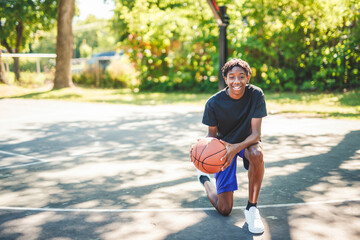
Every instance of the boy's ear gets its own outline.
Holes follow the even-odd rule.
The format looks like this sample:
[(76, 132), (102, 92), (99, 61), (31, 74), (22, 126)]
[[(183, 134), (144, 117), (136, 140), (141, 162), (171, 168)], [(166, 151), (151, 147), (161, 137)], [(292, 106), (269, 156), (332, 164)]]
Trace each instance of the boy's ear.
[(247, 83), (251, 82), (250, 81), (251, 75), (249, 75), (247, 76), (248, 80)]
[(224, 77), (224, 80), (227, 85), (227, 77)]

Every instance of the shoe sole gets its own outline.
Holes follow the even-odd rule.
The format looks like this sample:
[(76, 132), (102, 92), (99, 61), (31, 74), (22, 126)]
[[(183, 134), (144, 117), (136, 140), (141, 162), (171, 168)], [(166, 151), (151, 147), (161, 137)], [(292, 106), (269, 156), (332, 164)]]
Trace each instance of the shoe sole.
[(264, 230), (260, 230), (258, 231), (251, 229), (250, 230), (250, 225), (248, 224), (248, 220), (246, 218), (246, 214), (244, 210), (245, 219), (248, 226), (248, 231), (251, 233), (256, 234), (260, 234), (264, 233)]

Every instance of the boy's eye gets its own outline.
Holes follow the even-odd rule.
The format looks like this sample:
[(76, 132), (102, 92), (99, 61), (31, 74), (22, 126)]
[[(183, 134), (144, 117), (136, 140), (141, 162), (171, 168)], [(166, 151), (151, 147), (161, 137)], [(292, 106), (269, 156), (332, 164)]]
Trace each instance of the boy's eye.
[[(230, 76), (227, 78), (231, 79), (235, 79), (235, 76)], [(237, 78), (242, 79), (246, 78), (244, 77), (246, 76), (240, 76)]]

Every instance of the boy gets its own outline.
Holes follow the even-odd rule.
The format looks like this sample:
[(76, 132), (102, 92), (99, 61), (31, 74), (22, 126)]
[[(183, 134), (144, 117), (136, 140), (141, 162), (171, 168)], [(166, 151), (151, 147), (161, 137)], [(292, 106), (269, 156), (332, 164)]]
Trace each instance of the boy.
[(216, 183), (216, 188), (210, 180), (211, 176), (198, 170), (198, 179), (204, 187), (207, 193), (209, 200), (219, 213), (225, 216), (229, 215), (233, 206), (233, 191), (238, 189), (236, 177), (236, 168), (237, 156), (242, 157), (244, 167), (248, 170), (249, 188), (249, 198), (247, 206), (244, 212), (249, 231), (253, 233), (260, 233), (264, 232), (264, 227), (257, 207), (257, 202), (264, 173), (264, 169), (263, 154), (261, 141), (261, 126), (262, 120), (267, 114), (264, 95), (261, 89), (249, 83), (251, 75), (251, 69), (248, 63), (240, 59), (232, 59), (223, 66), (222, 71), (227, 87), (214, 95), (208, 100), (206, 104), (202, 122), (208, 126), (208, 137), (215, 137), (221, 140), (226, 147), (227, 151), (226, 155), (222, 158), (224, 165), (219, 173), (215, 173)]

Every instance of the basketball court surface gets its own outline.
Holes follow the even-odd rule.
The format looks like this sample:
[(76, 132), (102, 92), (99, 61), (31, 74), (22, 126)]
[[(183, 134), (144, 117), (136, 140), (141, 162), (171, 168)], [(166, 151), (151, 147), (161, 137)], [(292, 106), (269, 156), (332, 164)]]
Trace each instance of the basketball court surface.
[(196, 177), (196, 171), (189, 158), (190, 147), (197, 138), (205, 136), (207, 128), (201, 124), (203, 107), (185, 106), (134, 106), (64, 102), (58, 101), (3, 99), (0, 104), (0, 239), (208, 239), (360, 239), (360, 121), (313, 118), (291, 115), (270, 115), (263, 119), (262, 137), (264, 149), (265, 174), (258, 205), (265, 227), (264, 234), (255, 235), (248, 232), (243, 213), (247, 200), (247, 173), (239, 163), (237, 173), (239, 188), (234, 195), (234, 208), (229, 217), (223, 217), (213, 209)]

